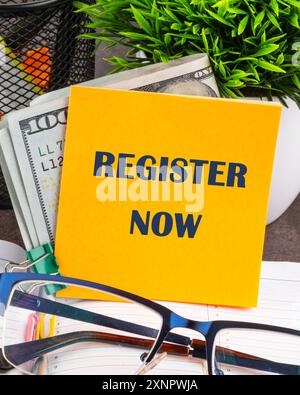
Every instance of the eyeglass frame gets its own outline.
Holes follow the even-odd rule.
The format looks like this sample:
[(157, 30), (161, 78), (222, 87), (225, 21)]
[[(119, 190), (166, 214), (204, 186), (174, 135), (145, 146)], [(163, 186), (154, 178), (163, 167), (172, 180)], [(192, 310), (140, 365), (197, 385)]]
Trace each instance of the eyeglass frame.
[[(0, 316), (4, 316), (6, 308), (12, 296), (15, 287), (19, 282), (55, 283), (65, 285), (85, 287), (94, 290), (114, 295), (149, 308), (161, 316), (162, 322), (160, 331), (154, 330), (159, 333), (157, 337), (152, 337), (153, 341), (152, 347), (142, 362), (146, 365), (152, 361), (163, 345), (171, 343), (177, 346), (185, 346), (190, 352), (188, 355), (194, 356), (190, 347), (197, 346), (197, 339), (193, 339), (185, 335), (181, 335), (176, 333), (172, 333), (173, 330), (180, 328), (193, 330), (201, 334), (205, 340), (205, 350), (208, 373), (210, 375), (214, 375), (214, 351), (216, 335), (222, 330), (227, 329), (249, 329), (276, 332), (291, 335), (300, 336), (300, 330), (264, 324), (236, 321), (197, 321), (186, 318), (169, 309), (165, 306), (153, 301), (120, 289), (89, 281), (56, 275), (49, 275), (29, 273), (15, 273), (0, 273)], [(296, 368), (296, 372), (300, 375), (300, 366), (283, 364), (258, 358), (256, 360), (275, 365), (282, 365), (283, 369), (291, 367)], [(94, 313), (89, 313), (96, 317), (105, 317), (112, 321), (124, 323), (141, 327), (150, 330), (154, 329), (146, 327)], [(5, 361), (9, 362), (3, 352), (3, 356), (0, 355), (0, 370), (9, 368)], [(38, 296), (33, 296), (53, 306), (62, 304), (58, 302), (42, 298)], [(81, 310), (73, 306), (63, 305), (69, 312)], [(252, 355), (244, 354), (237, 351), (232, 351), (245, 357), (253, 357)], [(68, 315), (58, 314), (60, 316), (72, 319), (72, 315)], [(36, 311), (52, 314), (51, 312), (37, 309)], [(96, 324), (92, 321), (82, 321), (91, 323)], [(81, 320), (73, 316), (73, 319)]]

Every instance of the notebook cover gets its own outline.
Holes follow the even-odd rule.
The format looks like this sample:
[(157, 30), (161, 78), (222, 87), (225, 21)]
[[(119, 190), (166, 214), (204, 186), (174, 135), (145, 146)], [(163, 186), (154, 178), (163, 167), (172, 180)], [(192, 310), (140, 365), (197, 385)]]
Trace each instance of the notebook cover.
[[(95, 281), (129, 291), (151, 299), (247, 307), (256, 307), (272, 166), (282, 106), (277, 104), (169, 95), (165, 94), (73, 87), (71, 91), (58, 216), (55, 253), (63, 275)], [(71, 289), (60, 292), (61, 296), (90, 297), (88, 290), (80, 295)]]

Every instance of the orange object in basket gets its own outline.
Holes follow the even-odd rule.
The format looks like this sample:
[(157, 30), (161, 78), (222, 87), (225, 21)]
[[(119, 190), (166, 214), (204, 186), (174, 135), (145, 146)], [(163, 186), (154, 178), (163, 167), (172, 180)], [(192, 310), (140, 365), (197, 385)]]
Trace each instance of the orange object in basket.
[(29, 50), (24, 57), (24, 62), (25, 72), (33, 76), (33, 83), (39, 86), (43, 89), (46, 87), (50, 77), (51, 67), (52, 63), (49, 54), (49, 48), (44, 47), (32, 50)]

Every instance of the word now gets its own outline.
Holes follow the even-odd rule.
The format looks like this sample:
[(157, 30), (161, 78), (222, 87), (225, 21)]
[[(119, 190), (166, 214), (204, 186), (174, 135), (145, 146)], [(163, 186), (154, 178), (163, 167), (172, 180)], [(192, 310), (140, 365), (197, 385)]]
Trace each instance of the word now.
[[(163, 237), (168, 235), (172, 232), (174, 223), (176, 228), (177, 236), (181, 238), (187, 233), (189, 238), (194, 238), (203, 215), (198, 215), (194, 223), (194, 216), (189, 213), (184, 221), (183, 214), (179, 213), (175, 213), (175, 221), (170, 213), (166, 212), (157, 212), (153, 217), (151, 221), (151, 229), (153, 234), (160, 237)], [(145, 220), (143, 219), (137, 210), (133, 210), (132, 213), (130, 229), (130, 234), (134, 234), (135, 228), (143, 235), (148, 235), (150, 222), (150, 211), (147, 211)]]

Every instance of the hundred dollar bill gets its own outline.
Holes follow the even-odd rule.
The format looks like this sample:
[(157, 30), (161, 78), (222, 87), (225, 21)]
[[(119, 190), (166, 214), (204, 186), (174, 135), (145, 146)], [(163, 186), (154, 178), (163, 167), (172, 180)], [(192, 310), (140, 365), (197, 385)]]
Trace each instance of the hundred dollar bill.
[(7, 127), (0, 130), (0, 163), (3, 175), (4, 176), (14, 210), (24, 244), (27, 250), (31, 249), (33, 246), (38, 244), (38, 240), (34, 224), (22, 179), (19, 169), (18, 164), (10, 137), (8, 131)]
[[(12, 113), (7, 116), (8, 129), (13, 146), (20, 173), (34, 225), (39, 245), (48, 242), (54, 243), (56, 226), (57, 207), (59, 194), (61, 171), (63, 163), (63, 155), (65, 132), (66, 127), (69, 89), (64, 89), (45, 95), (34, 102), (34, 106)], [(198, 54), (175, 60), (167, 64), (156, 64), (87, 82), (82, 85), (115, 89), (134, 90), (217, 97), (218, 89), (206, 54)]]
[[(177, 94), (218, 97), (219, 93), (215, 78), (207, 54), (198, 54), (184, 57), (165, 63), (159, 63), (99, 78), (79, 84), (79, 86), (100, 87), (104, 87), (112, 89), (145, 91)], [(70, 88), (65, 88), (44, 95), (36, 98), (31, 102), (31, 106), (43, 103), (62, 97), (67, 97), (70, 92)]]
[[(33, 241), (33, 247), (49, 242), (54, 243), (59, 187), (63, 159), (64, 139), (67, 116), (67, 108), (65, 99), (52, 102), (51, 103), (21, 110), (15, 112), (7, 115), (7, 123), (17, 162), (29, 206), (38, 240)], [(20, 182), (14, 179), (15, 184)]]

